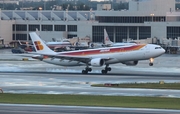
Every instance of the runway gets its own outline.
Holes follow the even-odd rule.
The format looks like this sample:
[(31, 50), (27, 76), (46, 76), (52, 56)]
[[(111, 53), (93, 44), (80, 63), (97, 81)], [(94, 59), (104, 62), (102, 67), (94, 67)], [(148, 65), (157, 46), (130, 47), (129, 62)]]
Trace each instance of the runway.
[[(136, 66), (127, 66), (120, 64), (111, 65), (112, 71), (105, 75), (101, 75), (101, 67), (94, 67), (92, 72), (86, 75), (81, 74), (81, 70), (85, 67), (64, 67), (47, 64), (43, 62), (39, 61), (12, 61), (6, 60), (0, 61), (1, 66), (0, 71), (0, 88), (2, 88), (5, 93), (29, 93), (52, 94), (80, 94), (87, 95), (85, 94), (100, 95), (128, 96), (150, 96), (167, 97), (171, 97), (180, 98), (180, 90), (152, 89), (134, 89), (130, 88), (126, 89), (120, 88), (109, 88), (91, 87), (91, 84), (106, 83), (131, 83), (138, 82), (136, 83), (149, 82), (157, 82), (161, 81), (170, 82), (180, 82), (180, 60), (179, 55), (166, 55), (155, 59), (153, 68), (148, 66), (149, 61), (142, 61)], [(26, 108), (21, 105), (12, 106), (1, 104), (0, 112), (3, 112), (3, 114), (15, 113), (20, 114), (28, 114), (32, 113), (37, 114), (41, 113), (45, 114), (49, 112), (56, 113), (60, 112), (65, 113), (69, 113), (73, 114), (80, 113), (84, 114), (91, 113), (101, 114), (108, 113), (115, 114), (119, 113), (124, 114), (138, 114), (142, 113), (151, 114), (179, 114), (179, 110), (168, 110), (140, 109), (112, 108), (112, 109), (101, 107), (102, 108), (86, 107), (63, 107), (46, 106), (28, 105)], [(11, 111), (7, 109), (13, 109)], [(23, 108), (25, 110), (19, 110)]]
[(93, 107), (75, 106), (63, 106), (45, 105), (37, 105), (15, 104), (0, 104), (0, 112), (4, 114), (12, 114), (10, 113), (17, 114), (59, 114), (57, 113), (66, 114), (179, 114), (180, 112), (180, 110), (174, 110), (156, 109), (152, 109), (134, 108), (123, 108), (105, 107)]
[[(6, 73), (0, 72), (0, 84), (2, 89), (3, 87), (4, 92), (9, 93), (29, 93), (34, 94), (32, 93), (51, 94), (81, 94), (104, 95), (113, 95), (118, 96), (116, 95), (127, 96), (148, 96), (171, 97), (180, 97), (180, 90), (167, 90), (145, 89), (134, 89), (128, 88), (130, 89), (114, 88), (92, 88), (90, 85), (94, 83), (102, 83), (109, 82), (107, 83), (115, 82), (119, 83), (130, 82), (139, 82), (152, 81), (156, 82), (158, 80), (176, 81), (180, 80), (180, 78), (178, 75), (174, 75), (171, 77), (159, 75), (140, 75), (123, 74), (125, 75), (111, 74), (106, 76), (95, 74), (84, 75), (77, 73), (76, 74), (72, 73), (49, 73), (45, 72), (45, 73), (40, 72), (26, 73), (20, 72), (22, 73)], [(0, 113), (7, 114), (50, 114), (48, 113), (55, 114), (59, 113), (64, 114), (121, 114), (175, 114), (179, 114), (180, 110), (153, 109), (134, 108), (130, 108), (98, 107), (92, 107), (70, 106), (63, 106), (41, 105), (30, 105), (21, 104), (23, 105), (15, 104), (0, 104)]]
[[(129, 83), (156, 82), (162, 81), (169, 82), (180, 82), (180, 63), (180, 55), (165, 55), (155, 59), (153, 68), (148, 65), (149, 61), (140, 61), (137, 66), (127, 66), (120, 64), (111, 65), (112, 71), (106, 75), (102, 75), (101, 72), (102, 67), (92, 67), (93, 71), (86, 75), (81, 74), (82, 69), (84, 69), (84, 66), (78, 67), (65, 67), (48, 64), (41, 61), (32, 61), (34, 60), (26, 61), (12, 61), (6, 60), (0, 61), (1, 66), (0, 73), (0, 87), (7, 93), (30, 93), (53, 94), (85, 94), (106, 95), (110, 95), (133, 96), (152, 96), (169, 97), (173, 97), (180, 98), (180, 90), (143, 89), (134, 89), (130, 88), (126, 89), (122, 88), (109, 88), (91, 87), (91, 84), (116, 83)], [(18, 58), (17, 56), (13, 58)], [(3, 54), (4, 56), (7, 54)]]
[(177, 75), (173, 75), (169, 78), (167, 75), (163, 76), (159, 75), (144, 75), (138, 76), (137, 74), (131, 75), (132, 74), (120, 75), (107, 75), (92, 74), (86, 75), (75, 73), (77, 74), (67, 73), (41, 73), (37, 72), (31, 73), (2, 73), (1, 71), (0, 75), (1, 81), (0, 79), (1, 87), (6, 93), (28, 93), (49, 94), (80, 94), (101, 95), (111, 95), (132, 96), (150, 96), (171, 97), (175, 97), (180, 98), (180, 90), (168, 90), (162, 89), (164, 90), (152, 89), (147, 89), (117, 88), (109, 88), (95, 87), (91, 87), (91, 84), (106, 83), (125, 83), (138, 82), (136, 83), (145, 82), (158, 82), (158, 80), (164, 80), (170, 82), (176, 81), (180, 80), (180, 77)]

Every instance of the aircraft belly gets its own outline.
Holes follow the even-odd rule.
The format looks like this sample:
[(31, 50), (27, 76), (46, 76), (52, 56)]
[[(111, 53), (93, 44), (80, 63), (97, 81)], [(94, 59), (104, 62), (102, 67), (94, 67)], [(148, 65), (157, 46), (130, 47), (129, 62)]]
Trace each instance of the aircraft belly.
[(44, 59), (43, 62), (44, 62), (56, 65), (65, 66), (78, 66), (85, 65), (83, 63), (76, 61), (65, 60), (57, 59)]
[[(116, 54), (102, 54), (101, 56), (97, 56), (99, 58), (109, 59), (108, 58), (110, 59), (108, 60), (106, 60), (105, 63), (108, 64), (114, 64), (119, 62), (119, 60), (117, 58), (119, 57), (118, 53)], [(93, 57), (94, 59), (96, 56)]]
[(119, 53), (107, 54), (102, 54), (101, 56), (97, 55), (99, 56), (92, 56), (92, 58), (97, 58), (95, 57), (102, 58), (110, 58), (108, 61), (107, 59), (105, 63), (108, 64), (114, 64), (125, 61), (131, 61), (140, 60), (144, 60), (145, 59), (144, 54), (142, 51), (137, 51), (131, 52), (133, 51), (129, 52), (123, 52)]
[(119, 63), (119, 60), (117, 59), (112, 59), (108, 60), (104, 63), (109, 64), (114, 64)]
[(149, 53), (151, 52), (148, 53), (147, 51), (145, 54), (145, 58), (148, 59), (153, 57), (154, 58), (159, 56), (159, 52), (155, 53), (157, 52)]
[(135, 52), (124, 52), (124, 53), (119, 55), (118, 60), (121, 61), (126, 61), (139, 60), (143, 60), (147, 58), (145, 58), (143, 53), (139, 51), (140, 52), (136, 51), (133, 51)]

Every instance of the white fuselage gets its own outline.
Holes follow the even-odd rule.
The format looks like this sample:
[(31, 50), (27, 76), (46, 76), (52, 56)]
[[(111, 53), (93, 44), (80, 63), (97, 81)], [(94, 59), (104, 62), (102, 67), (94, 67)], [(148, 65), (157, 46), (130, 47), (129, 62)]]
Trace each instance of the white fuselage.
[[(88, 55), (88, 57), (93, 59), (94, 58), (110, 58), (109, 60), (105, 61), (105, 64), (111, 64), (120, 63), (128, 61), (132, 61), (147, 60), (151, 58), (154, 58), (159, 56), (163, 54), (165, 51), (164, 49), (157, 45), (152, 44), (148, 44), (143, 47), (137, 50), (127, 51), (118, 52), (110, 53), (103, 53), (104, 50), (105, 51), (108, 51), (109, 47), (105, 48), (102, 48), (102, 50), (99, 50), (103, 52), (99, 54), (96, 54)], [(86, 65), (83, 63), (78, 61), (74, 61), (62, 59), (54, 58), (55, 59), (49, 58), (47, 59), (43, 59), (43, 61), (48, 63), (63, 66), (75, 66)], [(63, 53), (67, 53), (69, 52), (65, 52)], [(100, 47), (99, 49), (101, 49)], [(122, 47), (121, 49), (123, 49)]]

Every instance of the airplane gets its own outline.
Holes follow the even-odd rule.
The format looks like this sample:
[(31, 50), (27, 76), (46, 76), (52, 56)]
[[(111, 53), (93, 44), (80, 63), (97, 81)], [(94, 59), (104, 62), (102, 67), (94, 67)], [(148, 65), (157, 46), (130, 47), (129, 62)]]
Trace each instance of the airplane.
[[(144, 44), (128, 45), (116, 47), (108, 47), (92, 49), (80, 50), (73, 51), (59, 52), (55, 52), (50, 49), (40, 38), (35, 32), (30, 32), (32, 33), (29, 33), (36, 51), (37, 52), (33, 54), (37, 54), (39, 55), (33, 55), (32, 58), (41, 60), (41, 61), (52, 64), (56, 65), (65, 66), (79, 66), (83, 65), (86, 66), (84, 70), (82, 70), (82, 74), (87, 74), (87, 73), (92, 71), (92, 67), (100, 67), (105, 66), (105, 68), (100, 72), (103, 74), (107, 74), (108, 71), (111, 71), (111, 67), (109, 67), (109, 65), (119, 63), (121, 63), (134, 66), (138, 64), (138, 61), (143, 60), (150, 60), (150, 61), (149, 65), (152, 66), (153, 64), (154, 58), (155, 58), (163, 54), (165, 51), (161, 46), (152, 44)], [(28, 52), (31, 53), (32, 55), (32, 53), (33, 52)]]
[[(63, 48), (72, 46), (71, 42), (67, 39), (63, 39), (62, 41), (56, 41), (56, 39), (54, 38), (51, 39), (54, 41), (50, 42), (46, 42), (44, 41), (48, 47), (52, 48), (50, 49)], [(36, 33), (41, 39), (41, 36), (38, 29), (36, 27)]]
[(129, 42), (125, 43), (113, 43), (110, 39), (108, 34), (107, 33), (106, 29), (104, 29), (104, 45), (102, 46), (114, 46), (112, 47), (117, 46), (131, 45), (135, 45), (136, 43), (133, 42), (132, 44), (132, 42), (128, 43)]
[(62, 50), (60, 51), (66, 50), (70, 50), (71, 45), (72, 46), (70, 42), (65, 42), (67, 41), (63, 42), (45, 42), (46, 45), (51, 49), (55, 51), (56, 50)]

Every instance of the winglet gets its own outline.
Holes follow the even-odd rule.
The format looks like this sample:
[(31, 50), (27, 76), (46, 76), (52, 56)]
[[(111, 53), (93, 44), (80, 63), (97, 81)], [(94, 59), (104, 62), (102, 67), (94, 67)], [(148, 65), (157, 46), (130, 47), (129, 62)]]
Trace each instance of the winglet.
[(41, 39), (36, 33), (37, 32), (32, 32), (30, 33), (29, 33), (32, 40), (32, 42), (34, 46), (37, 53), (44, 54), (56, 54), (56, 52), (52, 51)]

